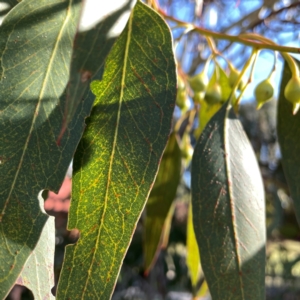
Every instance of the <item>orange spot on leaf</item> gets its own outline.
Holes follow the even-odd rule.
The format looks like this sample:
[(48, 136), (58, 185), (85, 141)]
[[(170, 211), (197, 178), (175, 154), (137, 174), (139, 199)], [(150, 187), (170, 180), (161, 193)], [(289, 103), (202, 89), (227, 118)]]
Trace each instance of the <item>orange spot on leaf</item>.
[(81, 82), (83, 83), (89, 80), (90, 78), (91, 80), (92, 74), (90, 71), (86, 70), (82, 70), (80, 71), (81, 75)]

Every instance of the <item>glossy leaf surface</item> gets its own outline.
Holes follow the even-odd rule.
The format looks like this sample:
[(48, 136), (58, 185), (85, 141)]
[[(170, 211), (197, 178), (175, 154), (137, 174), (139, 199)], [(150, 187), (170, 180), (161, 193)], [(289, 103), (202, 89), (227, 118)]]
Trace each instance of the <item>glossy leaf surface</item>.
[[(286, 62), (285, 64), (282, 76), (278, 106), (277, 119), (278, 117), (277, 129), (278, 139), (280, 146), (282, 157), (282, 163), (284, 171), (290, 190), (291, 195), (294, 202), (296, 216), (299, 224), (300, 224), (300, 150), (300, 112), (293, 116), (293, 108), (291, 103), (284, 98), (284, 91), (285, 87), (291, 77), (291, 72)], [(300, 67), (300, 62), (297, 61), (297, 62)]]
[(154, 183), (160, 161), (169, 136), (172, 116), (175, 104), (176, 82), (176, 72), (169, 29), (161, 17), (141, 2), (137, 2), (126, 27), (108, 56), (102, 81), (94, 81), (91, 86), (92, 90), (97, 96), (91, 116), (87, 121), (87, 128), (75, 154), (71, 205), (68, 225), (69, 229), (76, 228), (80, 230), (80, 238), (76, 244), (67, 247), (58, 289), (58, 299), (110, 299), (122, 262), (137, 222)]
[(0, 28), (0, 54), (1, 58), (0, 107), (0, 175), (1, 180), (0, 201), (0, 299), (3, 299), (18, 277), (23, 266), (36, 245), (48, 216), (41, 211), (37, 195), (43, 189), (58, 190), (64, 177), (82, 132), (84, 119), (90, 110), (91, 105), (87, 102), (83, 103), (78, 107), (76, 120), (71, 122), (66, 134), (59, 147), (56, 142), (62, 120), (65, 95), (64, 91), (68, 80), (72, 46), (79, 16), (80, 1), (40, 0), (24, 0), (9, 12)]
[(158, 250), (159, 252), (159, 244), (165, 222), (172, 203), (175, 197), (180, 178), (181, 168), (181, 151), (178, 145), (175, 133), (172, 133), (169, 140), (161, 162), (158, 174), (154, 185), (146, 205), (145, 231), (144, 242), (145, 270), (148, 272), (155, 262), (155, 257)]
[(192, 165), (192, 197), (194, 229), (201, 255), (201, 264), (213, 299), (234, 299), (238, 300), (245, 299), (265, 299), (264, 291), (265, 279), (265, 208), (264, 191), (261, 177), (257, 162), (250, 143), (243, 130), (240, 122), (226, 103), (222, 107), (217, 114), (213, 116), (205, 128), (196, 145)]

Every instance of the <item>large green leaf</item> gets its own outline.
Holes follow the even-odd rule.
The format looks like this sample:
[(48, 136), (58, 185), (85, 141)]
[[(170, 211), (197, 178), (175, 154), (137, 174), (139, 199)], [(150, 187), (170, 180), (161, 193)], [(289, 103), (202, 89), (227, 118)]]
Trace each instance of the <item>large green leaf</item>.
[[(188, 215), (187, 228), (187, 258), (186, 256), (187, 267), (188, 267), (194, 294), (199, 291), (196, 291), (197, 285), (201, 275), (203, 275), (200, 264), (200, 258), (198, 246), (195, 235), (194, 231), (193, 222), (193, 218), (192, 203), (189, 207)], [(201, 102), (199, 116), (199, 123), (198, 128), (194, 131), (194, 136), (198, 139), (206, 125), (212, 117), (221, 108), (222, 104), (220, 103), (212, 104), (214, 105), (208, 104), (205, 100)], [(228, 77), (223, 69), (217, 64), (216, 66), (216, 70), (213, 74), (208, 86), (211, 86), (217, 81), (220, 85), (222, 93), (222, 99), (228, 99), (232, 90), (229, 84)], [(217, 71), (219, 76), (219, 80), (217, 80), (216, 72)]]
[(9, 12), (0, 28), (0, 55), (1, 59), (0, 72), (1, 77), (0, 90), (0, 174), (1, 182), (0, 205), (0, 299), (4, 298), (19, 275), (23, 266), (39, 240), (44, 225), (49, 217), (41, 211), (37, 195), (43, 189), (50, 189), (54, 191), (58, 191), (83, 130), (84, 119), (90, 111), (91, 105), (88, 101), (81, 104), (76, 113), (76, 119), (71, 122), (66, 134), (59, 146), (55, 143), (62, 123), (65, 94), (65, 88), (68, 80), (72, 46), (80, 10), (80, 1), (42, 0), (24, 0)]
[[(54, 299), (51, 290), (54, 285), (54, 277), (53, 270), (54, 256), (55, 244), (54, 221), (54, 217), (49, 217), (44, 227), (39, 240), (35, 248), (32, 252), (23, 268), (21, 273), (16, 283), (25, 286), (32, 291), (35, 300), (39, 300)], [(43, 200), (44, 199), (40, 198), (41, 203), (43, 206)]]
[(257, 162), (251, 146), (242, 128), (240, 121), (235, 116), (232, 108), (226, 102), (217, 114), (213, 116), (205, 128), (196, 145), (192, 165), (192, 193), (193, 219), (196, 238), (200, 249), (202, 267), (213, 299), (247, 300), (252, 299), (264, 299), (265, 249), (265, 214), (264, 191), (261, 177)]
[(144, 4), (137, 2), (126, 27), (108, 56), (102, 81), (93, 81), (92, 90), (97, 96), (96, 101), (83, 138), (79, 145), (74, 158), (74, 173), (72, 189), (72, 199), (69, 216), (68, 229), (75, 228), (80, 229), (80, 240), (74, 245), (67, 246), (63, 267), (58, 288), (57, 299), (110, 299), (120, 268), (138, 219), (153, 185), (163, 151), (166, 145), (171, 125), (172, 114), (175, 104), (176, 82), (176, 72), (170, 32), (162, 18)]
[(180, 180), (181, 170), (181, 151), (178, 145), (175, 133), (172, 133), (162, 159), (156, 180), (146, 205), (146, 210), (144, 244), (145, 268), (147, 274), (155, 262), (156, 254), (159, 250), (159, 245), (164, 225), (166, 219), (172, 203), (176, 195), (177, 188)]
[[(291, 72), (286, 62), (284, 68), (282, 75), (277, 116), (278, 119), (277, 128), (278, 139), (280, 146), (282, 157), (282, 163), (284, 171), (290, 190), (291, 195), (294, 202), (296, 216), (299, 224), (300, 224), (300, 150), (300, 112), (293, 116), (293, 111), (292, 104), (284, 98), (284, 89), (286, 85), (291, 77)], [(300, 62), (296, 61), (299, 66), (300, 68)]]
[(61, 139), (69, 123), (72, 119), (80, 102), (87, 96), (96, 99), (92, 93), (88, 95), (90, 83), (92, 79), (101, 79), (103, 72), (105, 59), (116, 39), (125, 27), (132, 6), (133, 0), (114, 0), (113, 5), (106, 4), (101, 6), (101, 10), (96, 9), (94, 1), (84, 1), (79, 28), (74, 41), (74, 48), (71, 65), (70, 80), (68, 86), (68, 95), (65, 107), (64, 118), (60, 135), (59, 140)]

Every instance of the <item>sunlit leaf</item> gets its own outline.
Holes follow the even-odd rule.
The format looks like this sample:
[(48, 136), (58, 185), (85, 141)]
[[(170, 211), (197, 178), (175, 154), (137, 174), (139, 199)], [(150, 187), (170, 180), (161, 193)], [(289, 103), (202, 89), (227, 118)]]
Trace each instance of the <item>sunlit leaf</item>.
[(186, 260), (191, 280), (192, 287), (195, 288), (198, 282), (201, 268), (200, 267), (200, 258), (198, 246), (195, 235), (194, 231), (193, 222), (192, 207), (191, 202), (189, 206), (187, 225), (187, 258)]
[(260, 173), (254, 153), (239, 120), (235, 116), (231, 107), (226, 103), (212, 118), (205, 128), (196, 145), (192, 165), (192, 197), (194, 229), (201, 255), (201, 264), (213, 299), (234, 299), (238, 300), (245, 299), (265, 299), (264, 291), (265, 271), (265, 213), (264, 190)]
[(172, 203), (175, 197), (180, 178), (181, 168), (181, 152), (176, 139), (176, 134), (172, 133), (163, 156), (155, 183), (148, 199), (146, 206), (145, 231), (144, 242), (145, 269), (147, 274), (155, 262), (156, 253), (159, 251), (159, 243), (166, 218), (170, 209)]
[(42, 0), (24, 0), (9, 12), (0, 28), (0, 55), (1, 59), (0, 72), (1, 77), (0, 88), (0, 176), (1, 180), (0, 205), (0, 299), (3, 299), (15, 282), (20, 273), (23, 266), (39, 240), (43, 228), (49, 217), (41, 211), (37, 197), (40, 190), (45, 189), (58, 190), (64, 177), (83, 129), (84, 119), (89, 112), (91, 104), (87, 102), (83, 103), (78, 107), (76, 120), (72, 121), (59, 147), (56, 142), (62, 120), (64, 103), (64, 93), (69, 74), (69, 64), (71, 59), (72, 43), (76, 30), (80, 7), (80, 1)]
[[(286, 62), (283, 71), (279, 97), (277, 119), (278, 117), (277, 131), (282, 157), (282, 163), (284, 171), (290, 190), (290, 192), (294, 202), (296, 216), (299, 224), (300, 224), (300, 154), (300, 112), (293, 116), (293, 108), (291, 103), (284, 98), (284, 89), (291, 76), (291, 72)], [(297, 61), (297, 62), (300, 67), (300, 62)]]
[(209, 105), (205, 102), (207, 101), (202, 101), (201, 104), (199, 114), (199, 125), (197, 129), (195, 130), (194, 135), (196, 139), (198, 139), (206, 125), (213, 115), (221, 108), (221, 104), (219, 103), (217, 103), (213, 105)]
[(102, 81), (93, 81), (91, 88), (97, 96), (91, 116), (87, 121), (87, 128), (75, 154), (74, 163), (74, 173), (72, 189), (72, 199), (69, 216), (68, 229), (77, 228), (80, 232), (80, 240), (74, 245), (67, 246), (63, 267), (58, 288), (57, 299), (110, 299), (123, 259), (128, 247), (137, 222), (154, 183), (160, 161), (169, 136), (173, 111), (175, 104), (176, 82), (176, 72), (169, 29), (161, 17), (141, 2), (138, 1), (123, 32), (113, 47), (107, 59)]
[(197, 293), (197, 297), (202, 297), (206, 296), (209, 292), (208, 286), (206, 281), (204, 280)]

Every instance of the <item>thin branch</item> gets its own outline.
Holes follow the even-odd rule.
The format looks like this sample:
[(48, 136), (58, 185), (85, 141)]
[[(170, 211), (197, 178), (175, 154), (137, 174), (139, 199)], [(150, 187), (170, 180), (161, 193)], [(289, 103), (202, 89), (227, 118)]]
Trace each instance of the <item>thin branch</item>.
[(175, 22), (183, 27), (189, 28), (193, 27), (193, 28), (190, 32), (194, 31), (206, 36), (212, 37), (216, 39), (228, 40), (229, 41), (242, 44), (253, 47), (257, 49), (269, 49), (275, 51), (293, 53), (300, 53), (300, 48), (296, 47), (281, 46), (276, 44), (269, 44), (252, 40), (251, 39), (243, 38), (239, 37), (241, 36), (230, 35), (216, 32), (202, 28), (199, 27), (185, 22), (173, 17), (165, 14), (162, 10), (158, 9), (158, 12), (163, 15), (164, 18), (169, 20)]

